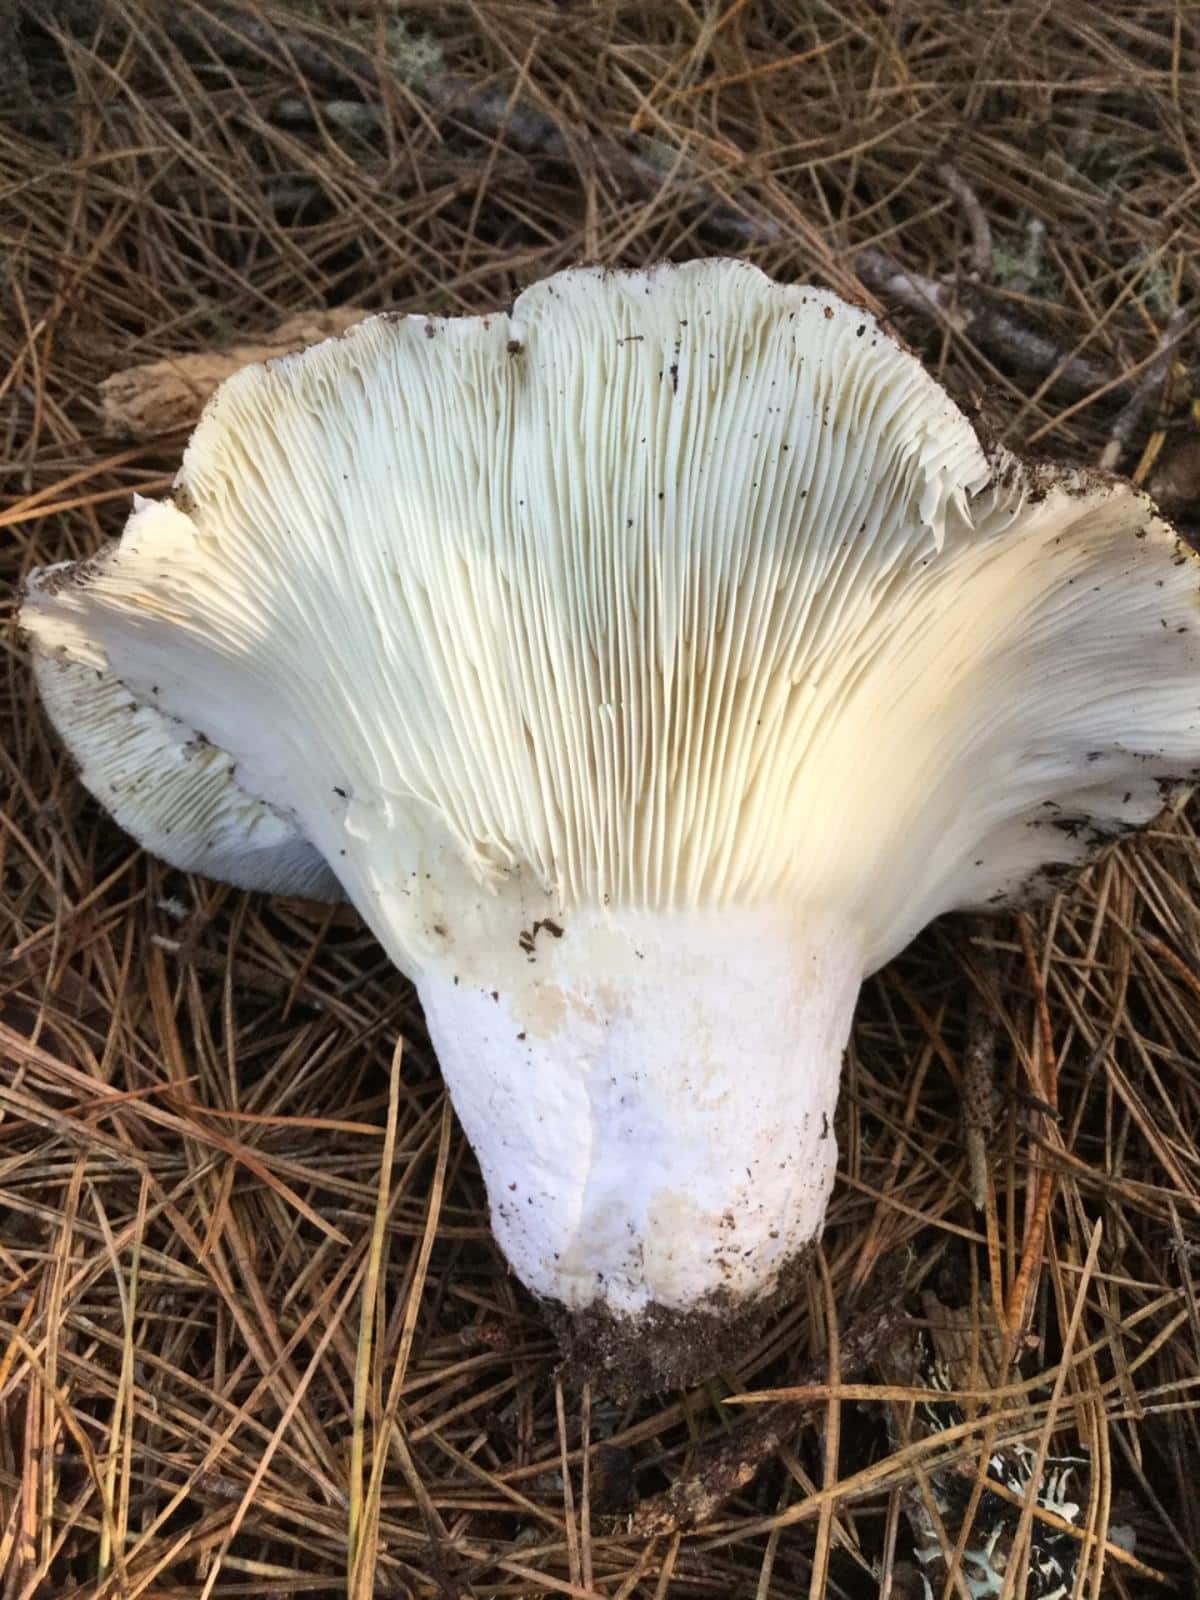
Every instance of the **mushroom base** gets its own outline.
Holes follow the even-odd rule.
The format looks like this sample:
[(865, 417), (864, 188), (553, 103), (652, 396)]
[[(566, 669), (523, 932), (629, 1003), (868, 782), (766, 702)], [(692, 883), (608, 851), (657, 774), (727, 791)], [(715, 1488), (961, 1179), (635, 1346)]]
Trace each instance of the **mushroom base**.
[(594, 1391), (625, 1405), (652, 1393), (695, 1386), (724, 1369), (734, 1369), (770, 1324), (796, 1298), (810, 1269), (815, 1249), (815, 1241), (803, 1247), (782, 1267), (773, 1290), (751, 1299), (740, 1298), (720, 1288), (692, 1307), (683, 1309), (652, 1303), (638, 1313), (621, 1314), (599, 1300), (576, 1312), (553, 1300), (541, 1306), (564, 1355), (564, 1373), (575, 1381), (590, 1383)]
[(820, 1235), (837, 1160), (833, 1128), (842, 1056), (862, 975), (862, 951), (853, 927), (821, 911), (768, 905), (651, 912), (578, 908), (536, 935), (479, 938), (453, 954), (449, 971), (424, 972), (418, 986), (441, 1068), (487, 1184), (493, 1229), (511, 1266), (533, 1294), (581, 1314), (599, 1304), (633, 1343), (642, 1317), (657, 1328), (668, 1308), (681, 1319), (756, 1303), (771, 1294), (786, 1264)]

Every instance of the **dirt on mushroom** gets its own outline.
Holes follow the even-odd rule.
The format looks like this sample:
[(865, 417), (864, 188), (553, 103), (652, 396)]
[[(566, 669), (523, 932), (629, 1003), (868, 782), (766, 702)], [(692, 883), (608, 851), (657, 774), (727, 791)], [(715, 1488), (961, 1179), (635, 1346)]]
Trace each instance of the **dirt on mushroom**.
[(576, 1315), (549, 1301), (544, 1309), (563, 1351), (565, 1373), (582, 1385), (602, 1374), (603, 1390), (623, 1404), (650, 1393), (666, 1394), (708, 1380), (714, 1372), (736, 1371), (746, 1349), (754, 1347), (777, 1321), (780, 1313), (795, 1301), (812, 1270), (816, 1246), (808, 1246), (783, 1265), (774, 1290), (747, 1305), (722, 1288), (714, 1291), (695, 1307), (684, 1311), (653, 1304), (639, 1318), (638, 1339), (630, 1341), (627, 1320), (616, 1316), (598, 1300)]

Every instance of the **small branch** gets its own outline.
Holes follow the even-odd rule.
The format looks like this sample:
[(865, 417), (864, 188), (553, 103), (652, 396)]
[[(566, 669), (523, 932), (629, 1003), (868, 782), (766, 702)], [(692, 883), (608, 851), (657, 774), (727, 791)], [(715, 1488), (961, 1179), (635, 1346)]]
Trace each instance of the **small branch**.
[(972, 270), (979, 281), (986, 282), (992, 276), (993, 243), (990, 225), (981, 203), (973, 188), (951, 164), (945, 163), (939, 169), (939, 173), (948, 188), (961, 205), (969, 226), (972, 240), (971, 253)]
[(1176, 348), (1190, 320), (1188, 312), (1178, 309), (1171, 316), (1158, 341), (1155, 352), (1142, 368), (1128, 400), (1114, 420), (1100, 462), (1101, 468), (1112, 471), (1117, 467), (1136, 434), (1145, 412), (1158, 401), (1166, 381)]
[(888, 253), (870, 247), (855, 254), (852, 263), (860, 279), (874, 294), (928, 318), (946, 323), (986, 353), (1001, 360), (1008, 368), (1043, 380), (1054, 372), (1056, 386), (1082, 396), (1112, 383), (1112, 375), (1107, 369), (1082, 357), (1071, 356), (1029, 324), (1017, 318), (993, 296), (975, 286), (941, 278), (934, 279), (904, 270)]
[(312, 311), (293, 316), (255, 341), (236, 344), (223, 351), (207, 350), (144, 363), (112, 374), (99, 385), (104, 429), (109, 436), (142, 438), (192, 426), (208, 398), (225, 379), (247, 365), (280, 356), (345, 331), (368, 314), (360, 309), (345, 308), (331, 311)]
[[(723, 1436), (700, 1447), (694, 1471), (662, 1493), (642, 1501), (630, 1519), (630, 1532), (641, 1538), (658, 1537), (692, 1529), (710, 1521), (725, 1502), (746, 1486), (795, 1436), (813, 1415), (822, 1411), (828, 1402), (823, 1397), (807, 1401), (785, 1401), (769, 1405), (737, 1424)], [(865, 1372), (880, 1351), (893, 1342), (907, 1318), (898, 1304), (860, 1314), (841, 1338), (840, 1361), (843, 1381), (851, 1381)], [(819, 1387), (828, 1381), (828, 1368), (824, 1358), (811, 1362), (798, 1379), (797, 1386)]]

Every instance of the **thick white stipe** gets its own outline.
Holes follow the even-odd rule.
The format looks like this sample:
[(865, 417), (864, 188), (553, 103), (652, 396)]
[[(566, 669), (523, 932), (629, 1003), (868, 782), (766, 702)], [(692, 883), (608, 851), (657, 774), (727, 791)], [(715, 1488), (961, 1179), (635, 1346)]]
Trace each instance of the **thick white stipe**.
[(735, 1299), (770, 1292), (780, 1268), (819, 1235), (837, 1160), (833, 1127), (841, 1060), (862, 975), (862, 942), (836, 917), (776, 907), (692, 913), (576, 911), (557, 935), (542, 927), (518, 960), (476, 961), (470, 975), (442, 967), (424, 974), (418, 985), (439, 1061), (487, 1182), (495, 1234), (519, 1277), (536, 1291), (578, 1309), (599, 1298), (617, 1312), (633, 1313), (650, 1304), (683, 1309), (722, 1289)]

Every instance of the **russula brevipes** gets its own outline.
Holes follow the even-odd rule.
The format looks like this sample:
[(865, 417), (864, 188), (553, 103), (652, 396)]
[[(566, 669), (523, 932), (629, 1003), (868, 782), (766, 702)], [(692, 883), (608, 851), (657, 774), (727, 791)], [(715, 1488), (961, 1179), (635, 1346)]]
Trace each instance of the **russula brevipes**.
[(138, 502), (120, 541), (88, 561), (35, 574), (23, 610), (46, 706), (90, 786), (128, 830), (168, 861), (251, 887), (347, 895), (418, 990), (455, 1107), (483, 1168), (497, 1240), (528, 1288), (580, 1319), (603, 1351), (634, 1351), (648, 1381), (683, 1378), (720, 1355), (718, 1331), (767, 1301), (820, 1232), (835, 1167), (834, 1117), (842, 1055), (861, 981), (942, 911), (1000, 905), (1161, 808), (1164, 789), (1200, 766), (1200, 618), (1195, 567), (1146, 498), (1122, 481), (1020, 464), (985, 448), (943, 389), (865, 313), (820, 290), (776, 285), (745, 263), (709, 261), (642, 272), (568, 271), (531, 287), (508, 314), (446, 320), (392, 316), (226, 381), (196, 427), (170, 501)]

